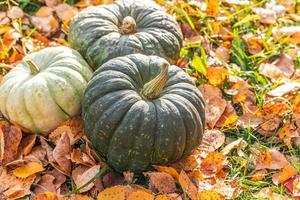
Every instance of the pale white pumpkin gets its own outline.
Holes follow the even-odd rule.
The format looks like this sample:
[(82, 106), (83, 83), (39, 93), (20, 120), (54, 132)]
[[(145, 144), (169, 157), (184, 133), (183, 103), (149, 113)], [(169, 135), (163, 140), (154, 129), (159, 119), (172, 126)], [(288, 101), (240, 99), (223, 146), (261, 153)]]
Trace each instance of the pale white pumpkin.
[(25, 56), (21, 62), (4, 77), (0, 85), (0, 111), (9, 121), (22, 127), (31, 132), (45, 135), (55, 128), (61, 123), (71, 117), (79, 113), (84, 91), (88, 82), (92, 75), (92, 70), (78, 52), (67, 47), (62, 46), (58, 47), (50, 47), (34, 53)]

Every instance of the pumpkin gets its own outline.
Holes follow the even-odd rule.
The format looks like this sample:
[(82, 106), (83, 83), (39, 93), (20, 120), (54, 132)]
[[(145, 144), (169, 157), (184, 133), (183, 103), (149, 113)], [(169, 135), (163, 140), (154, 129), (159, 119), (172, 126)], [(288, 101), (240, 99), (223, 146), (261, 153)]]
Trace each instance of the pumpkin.
[(85, 58), (91, 66), (95, 69), (102, 65), (105, 62), (115, 57), (136, 53), (140, 53), (148, 55), (155, 55), (163, 57), (172, 63), (176, 61), (182, 44), (182, 33), (176, 21), (169, 15), (162, 10), (157, 4), (152, 1), (147, 0), (143, 1), (125, 0), (120, 0), (113, 4), (94, 7), (90, 7), (80, 12), (71, 22), (69, 30), (68, 39), (71, 47), (79, 51)]
[(36, 133), (46, 134), (67, 119), (77, 114), (80, 110), (83, 94), (88, 82), (92, 75), (92, 71), (79, 53), (69, 48), (61, 46), (62, 47), (52, 47), (46, 48), (38, 52), (35, 52), (24, 57), (23, 60), (4, 77), (0, 85), (0, 110), (5, 117), (11, 122), (20, 126), (29, 131)]
[(127, 170), (139, 173), (147, 169), (150, 165), (157, 164), (165, 164), (174, 162), (185, 156), (189, 155), (201, 142), (204, 129), (204, 102), (201, 94), (190, 78), (183, 70), (176, 66), (169, 64), (165, 59), (155, 56), (148, 56), (140, 54), (132, 54), (125, 56), (116, 58), (109, 61), (102, 65), (94, 74), (90, 81), (84, 94), (82, 112), (85, 130), (87, 136), (91, 142), (94, 148), (107, 163), (110, 166), (118, 172), (127, 171)]

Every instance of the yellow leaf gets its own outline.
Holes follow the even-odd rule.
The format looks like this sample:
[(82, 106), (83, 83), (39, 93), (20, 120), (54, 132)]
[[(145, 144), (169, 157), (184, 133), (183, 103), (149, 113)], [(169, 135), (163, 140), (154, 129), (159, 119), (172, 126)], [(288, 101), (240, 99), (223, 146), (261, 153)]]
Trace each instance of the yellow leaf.
[(207, 14), (213, 16), (217, 16), (219, 13), (219, 4), (218, 0), (208, 0), (208, 2), (206, 12)]
[(4, 26), (0, 28), (0, 35), (1, 35), (9, 31), (11, 28), (10, 26)]
[(17, 177), (22, 178), (26, 178), (36, 173), (40, 172), (44, 170), (43, 166), (39, 163), (35, 162), (30, 162), (21, 167), (16, 168), (13, 172), (13, 174)]
[(156, 170), (160, 172), (164, 172), (169, 174), (174, 178), (177, 180), (178, 180), (179, 176), (178, 172), (173, 168), (172, 167), (160, 166), (154, 165), (156, 166), (153, 166)]
[(282, 169), (283, 170), (273, 175), (272, 179), (275, 184), (277, 185), (278, 183), (282, 183), (289, 179), (297, 174), (297, 170), (290, 164), (288, 164)]
[(126, 200), (126, 192), (127, 188), (124, 186), (113, 186), (115, 187), (107, 188), (98, 194), (97, 199), (98, 200), (112, 200), (110, 199), (119, 200)]
[(192, 65), (197, 71), (206, 76), (207, 73), (205, 63), (204, 64), (200, 56), (195, 55), (193, 58), (191, 65), (192, 63)]
[(208, 81), (211, 85), (216, 86), (221, 86), (226, 78), (227, 78), (228, 74), (228, 72), (226, 68), (222, 67), (210, 67), (208, 68), (207, 69), (207, 75)]
[(160, 195), (156, 196), (155, 200), (172, 200), (170, 197), (164, 194), (165, 195)]
[(235, 123), (239, 118), (236, 114), (229, 114), (231, 115), (227, 116), (223, 125), (224, 126), (228, 126)]
[(224, 200), (225, 198), (223, 196), (218, 193), (214, 191), (208, 190), (204, 191), (202, 191), (198, 193), (199, 199), (200, 200)]
[(132, 193), (128, 196), (127, 200), (154, 200), (154, 195), (144, 191), (140, 190), (139, 190), (137, 191), (136, 191)]
[(192, 183), (190, 179), (184, 171), (182, 170), (179, 176), (179, 182), (181, 186), (183, 191), (189, 196), (191, 200), (198, 200), (197, 194), (197, 190), (196, 186)]

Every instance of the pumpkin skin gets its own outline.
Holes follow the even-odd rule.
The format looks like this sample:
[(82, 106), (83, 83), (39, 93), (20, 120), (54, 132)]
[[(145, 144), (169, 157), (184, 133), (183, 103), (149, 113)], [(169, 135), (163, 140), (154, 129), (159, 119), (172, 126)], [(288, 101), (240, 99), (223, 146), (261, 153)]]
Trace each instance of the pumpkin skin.
[[(44, 135), (56, 127), (62, 122), (75, 115), (80, 111), (81, 103), (84, 91), (88, 82), (92, 75), (91, 69), (78, 52), (69, 48), (61, 46), (62, 47), (50, 47), (28, 55), (23, 58), (24, 59), (4, 77), (0, 85), (0, 110), (9, 121), (22, 127), (33, 133), (40, 133)], [(35, 74), (31, 72), (28, 62), (31, 62), (39, 68), (39, 72)]]
[(185, 156), (189, 155), (201, 142), (205, 123), (204, 102), (201, 94), (190, 78), (183, 70), (178, 67), (173, 65), (169, 66), (169, 75), (165, 85), (159, 97), (154, 99), (146, 99), (141, 93), (142, 88), (160, 72), (161, 66), (167, 63), (165, 59), (155, 56), (148, 56), (140, 54), (133, 54), (113, 59), (105, 63), (95, 72), (88, 85), (84, 95), (82, 112), (86, 135), (88, 137), (97, 153), (106, 160), (107, 164), (118, 172), (129, 171), (138, 173), (147, 169), (150, 165), (157, 164), (161, 165), (174, 162)]
[(182, 44), (182, 33), (176, 21), (169, 15), (162, 10), (157, 4), (152, 1), (146, 0), (142, 1), (128, 0), (120, 0), (113, 4), (94, 7), (90, 7), (80, 12), (71, 22), (68, 37), (70, 46), (80, 52), (95, 70), (105, 62), (112, 58), (136, 53), (141, 53), (147, 55), (156, 55), (164, 58), (173, 63), (177, 60)]

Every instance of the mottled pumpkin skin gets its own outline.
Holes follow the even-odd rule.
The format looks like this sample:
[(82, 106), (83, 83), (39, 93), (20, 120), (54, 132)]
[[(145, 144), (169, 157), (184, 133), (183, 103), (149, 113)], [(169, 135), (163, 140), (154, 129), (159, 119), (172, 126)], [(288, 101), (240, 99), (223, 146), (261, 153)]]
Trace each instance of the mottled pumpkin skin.
[(106, 161), (111, 166), (116, 170), (120, 172), (128, 170), (135, 172), (140, 172), (146, 170), (151, 164), (164, 164), (174, 162), (181, 158), (190, 154), (201, 142), (204, 129), (204, 102), (201, 94), (190, 78), (183, 70), (178, 67), (173, 65), (169, 66), (169, 77), (163, 90), (160, 96), (153, 100), (147, 100), (140, 93), (144, 85), (155, 77), (160, 71), (162, 65), (167, 62), (165, 59), (155, 56), (149, 56), (138, 54), (134, 54), (113, 59), (102, 65), (94, 74), (85, 91), (82, 111), (86, 135), (92, 143), (94, 148)]
[[(92, 70), (84, 60), (80, 54), (74, 50), (66, 47), (50, 47), (25, 56), (21, 62), (4, 77), (0, 85), (0, 110), (5, 117), (10, 121), (34, 133), (46, 134), (67, 119), (77, 114), (80, 110), (83, 94), (88, 82), (92, 75)], [(40, 72), (35, 75), (31, 73), (29, 66), (26, 62), (28, 59), (40, 68)]]
[[(177, 59), (182, 43), (182, 33), (176, 21), (156, 4), (152, 1), (148, 0), (120, 0), (113, 4), (87, 8), (81, 12), (72, 20), (69, 31), (68, 39), (71, 47), (79, 51), (86, 59), (91, 66), (95, 69), (110, 59), (116, 57), (136, 53), (140, 53), (148, 55), (155, 55), (163, 57), (172, 63)], [(123, 34), (121, 30), (122, 20), (128, 16), (134, 17), (136, 24), (136, 32), (128, 34)]]

